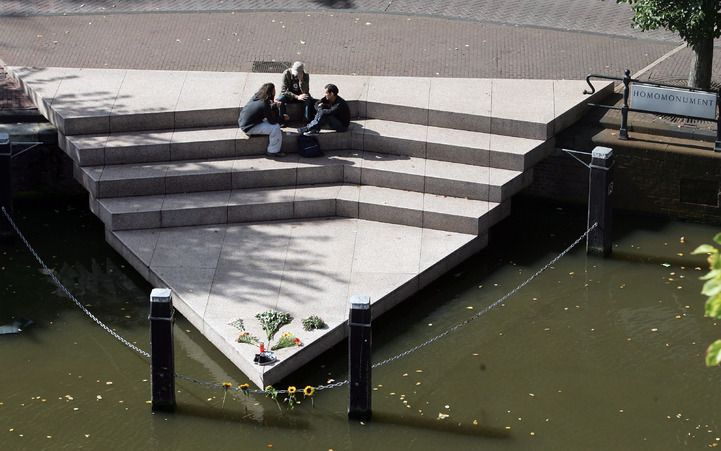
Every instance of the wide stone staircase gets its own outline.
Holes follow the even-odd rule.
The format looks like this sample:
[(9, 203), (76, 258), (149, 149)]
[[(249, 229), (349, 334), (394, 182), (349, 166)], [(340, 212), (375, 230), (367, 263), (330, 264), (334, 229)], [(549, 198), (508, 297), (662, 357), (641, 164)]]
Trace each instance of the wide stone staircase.
[[(589, 98), (582, 95), (582, 82), (505, 80), (429, 79), (311, 75), (311, 92), (318, 97), (325, 83), (333, 81), (351, 107), (353, 119), (348, 132), (323, 131), (318, 137), (324, 157), (304, 159), (295, 152), (297, 134), (294, 128), (284, 129), (285, 158), (265, 157), (267, 137), (248, 137), (235, 124), (241, 107), (264, 81), (274, 81), (280, 75), (12, 68), (43, 113), (58, 127), (60, 148), (74, 161), (76, 178), (90, 193), (90, 209), (105, 223), (107, 240), (153, 284), (172, 287), (176, 296), (176, 307), (259, 386), (276, 381), (343, 338), (348, 294), (373, 292), (372, 286), (388, 275), (379, 270), (368, 286), (358, 282), (355, 271), (363, 274), (360, 254), (378, 246), (369, 259), (383, 260), (394, 250), (394, 243), (418, 232), (422, 237), (416, 246), (395, 251), (420, 254), (421, 261), (408, 278), (393, 278), (374, 296), (374, 316), (391, 307), (486, 245), (488, 228), (509, 214), (511, 197), (532, 182), (532, 166), (554, 150), (554, 134), (578, 118)], [(301, 281), (287, 294), (294, 306), (283, 306), (283, 282), (306, 266), (322, 264), (311, 259), (293, 263), (287, 247), (276, 302), (253, 301), (237, 286), (228, 289), (221, 307), (210, 307), (221, 281), (222, 259), (233, 251), (227, 237), (242, 224), (252, 227), (289, 225), (310, 230), (336, 218), (350, 218), (356, 231), (372, 223), (397, 224), (385, 239), (383, 229), (373, 229), (376, 242), (362, 249), (357, 236), (352, 248), (333, 241), (333, 232), (323, 237), (330, 242), (325, 258), (337, 259), (336, 252), (350, 252), (349, 270), (339, 276), (341, 288), (328, 289), (320, 279), (312, 291)], [(243, 318), (249, 331), (253, 315), (267, 306), (293, 312), (296, 318), (326, 311), (330, 327), (325, 338), (294, 331), (307, 344), (303, 349), (280, 351), (281, 361), (272, 369), (252, 366), (252, 351), (233, 341), (235, 332), (226, 325), (234, 318)], [(215, 246), (196, 235), (211, 230), (224, 233), (215, 263), (195, 265), (205, 246)], [(163, 260), (190, 259), (190, 263), (159, 263), (163, 232), (174, 233), (170, 246), (191, 250)], [(249, 273), (230, 266), (225, 275), (236, 277), (238, 286), (248, 285)], [(254, 250), (276, 246), (266, 235), (254, 244)], [(347, 259), (330, 264), (324, 275), (344, 266)], [(201, 306), (194, 306), (193, 298), (207, 286)], [(440, 250), (443, 242), (454, 239), (456, 243)], [(314, 305), (309, 298), (316, 295), (323, 300)], [(230, 261), (240, 262), (244, 258), (236, 253)], [(270, 277), (275, 269), (256, 277)], [(440, 249), (431, 253), (422, 246)]]

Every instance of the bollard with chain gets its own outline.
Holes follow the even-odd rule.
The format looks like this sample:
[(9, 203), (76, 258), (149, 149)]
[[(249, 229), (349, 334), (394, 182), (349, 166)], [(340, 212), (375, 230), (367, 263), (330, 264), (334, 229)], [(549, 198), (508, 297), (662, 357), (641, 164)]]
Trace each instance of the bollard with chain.
[(371, 318), (370, 297), (354, 295), (350, 300), (351, 305), (348, 319), (349, 329), (349, 401), (348, 416), (350, 420), (369, 421), (371, 417), (371, 355)]
[[(8, 214), (12, 215), (13, 211), (11, 162), (12, 154), (12, 147), (9, 135), (6, 133), (0, 133), (0, 206), (4, 207)], [(12, 230), (8, 222), (3, 219), (0, 222), (0, 237), (7, 238), (12, 235)]]
[(151, 365), (151, 383), (152, 411), (160, 411), (173, 412), (176, 406), (175, 397), (175, 379), (173, 337), (173, 311), (171, 290), (164, 288), (154, 288), (150, 296), (150, 313)]
[(613, 190), (613, 170), (614, 162), (612, 149), (604, 147), (596, 147), (592, 152), (592, 160), (590, 166), (588, 212), (588, 227), (597, 222), (598, 227), (588, 233), (587, 246), (587, 253), (596, 254), (606, 257), (611, 253), (612, 239), (612, 206), (611, 197)]

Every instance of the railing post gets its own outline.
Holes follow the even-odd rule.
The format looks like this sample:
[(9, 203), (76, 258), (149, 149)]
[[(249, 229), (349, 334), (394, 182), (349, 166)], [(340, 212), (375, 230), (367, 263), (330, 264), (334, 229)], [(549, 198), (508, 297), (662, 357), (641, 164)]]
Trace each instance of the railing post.
[(717, 100), (716, 98), (718, 114), (717, 121), (717, 131), (716, 140), (714, 146), (714, 152), (721, 152), (721, 86), (717, 91)]
[(614, 185), (613, 178), (613, 171), (614, 161), (612, 149), (604, 147), (596, 147), (592, 152), (592, 158), (590, 166), (589, 183), (588, 218), (588, 225), (589, 229), (595, 222), (599, 225), (587, 235), (587, 253), (599, 255), (606, 257), (611, 253), (612, 241), (612, 204), (611, 197)]
[(352, 420), (367, 421), (371, 420), (371, 373), (372, 369), (371, 360), (371, 318), (370, 297), (354, 295), (350, 298), (349, 327), (349, 399), (348, 418)]
[[(9, 134), (5, 133), (0, 133), (0, 206), (4, 207), (7, 213), (12, 216), (13, 212), (12, 173), (11, 169), (12, 149), (12, 145), (10, 139)], [(0, 217), (0, 237), (5, 238), (9, 237), (13, 234), (9, 223), (5, 217)]]
[(150, 314), (151, 366), (151, 385), (152, 411), (174, 412), (176, 406), (175, 395), (175, 381), (173, 335), (173, 322), (174, 310), (172, 304), (171, 290), (164, 288), (154, 288), (150, 296)]
[(621, 127), (619, 131), (619, 139), (624, 140), (628, 140), (628, 112), (629, 108), (628, 99), (629, 101), (630, 88), (631, 74), (629, 68), (624, 71), (623, 84), (624, 84), (623, 99), (623, 105), (621, 110), (622, 118), (622, 122)]

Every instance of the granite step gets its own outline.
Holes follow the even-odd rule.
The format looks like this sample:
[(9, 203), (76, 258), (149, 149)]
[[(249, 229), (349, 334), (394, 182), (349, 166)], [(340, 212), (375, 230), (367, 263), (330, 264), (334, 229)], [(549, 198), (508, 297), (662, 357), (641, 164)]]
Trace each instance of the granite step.
[(81, 167), (75, 166), (75, 178), (96, 198), (118, 197), (211, 191), (326, 183), (350, 183), (495, 202), (502, 202), (531, 182), (531, 170), (524, 172), (419, 158), (349, 150), (326, 152), (324, 157), (308, 159), (292, 154), (282, 158), (255, 156), (210, 160), (194, 160), (171, 162)]
[[(249, 136), (235, 125), (230, 127), (200, 128), (135, 132), (119, 134), (80, 135), (66, 137), (60, 134), (60, 146), (79, 166), (91, 166), (223, 158), (227, 158), (265, 154), (268, 142), (267, 136)], [(352, 137), (359, 129), (358, 124), (351, 124), (349, 131), (340, 133), (325, 129), (316, 137), (324, 150), (352, 149)], [(289, 153), (297, 152), (297, 127), (283, 127), (284, 137), (282, 149)]]
[(338, 216), (478, 235), (509, 213), (510, 202), (502, 204), (377, 187), (347, 184), (328, 184), (202, 192), (194, 193), (90, 199), (90, 208), (104, 223), (108, 229), (114, 231), (234, 223), (288, 220)]
[[(516, 170), (523, 170), (531, 167), (550, 152), (553, 147), (552, 140), (544, 141), (372, 119), (352, 121), (349, 131), (339, 133), (324, 129), (318, 137), (322, 150), (350, 149), (426, 158), (451, 162)], [(61, 138), (61, 147), (79, 166), (89, 166), (219, 158), (226, 158), (264, 154), (267, 144), (267, 137), (261, 136), (250, 137), (236, 127), (182, 129), (171, 131), (152, 131), (121, 134), (83, 135)], [(296, 152), (297, 128), (285, 127), (283, 149), (287, 152)]]
[[(272, 81), (279, 83), (280, 74), (105, 69), (7, 67), (8, 74), (17, 80), (42, 113), (65, 135), (104, 133), (120, 133), (145, 130), (228, 126), (234, 124), (241, 109), (262, 83)], [(311, 94), (319, 99), (326, 83), (332, 82), (340, 87), (340, 95), (348, 101), (353, 116), (546, 140), (555, 135), (582, 115), (587, 102), (595, 102), (612, 91), (613, 83), (600, 84), (595, 95), (584, 96), (585, 81), (579, 80), (525, 80), (397, 77), (313, 74), (311, 81)], [(466, 92), (474, 92), (473, 96), (458, 96)]]

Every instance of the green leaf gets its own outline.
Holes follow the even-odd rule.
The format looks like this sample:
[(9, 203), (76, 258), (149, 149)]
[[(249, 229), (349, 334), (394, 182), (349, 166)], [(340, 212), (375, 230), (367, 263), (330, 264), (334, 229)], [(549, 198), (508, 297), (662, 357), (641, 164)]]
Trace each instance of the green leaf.
[(707, 296), (714, 296), (721, 293), (721, 280), (716, 279), (712, 279), (705, 282), (701, 294)]
[(715, 278), (721, 278), (721, 270), (717, 269), (710, 271), (706, 274), (698, 279), (702, 280), (707, 280)]
[(721, 245), (721, 231), (714, 236), (713, 241), (720, 245)]
[(708, 347), (706, 355), (706, 364), (708, 367), (720, 365), (721, 361), (721, 340), (717, 340)]
[(710, 269), (714, 270), (721, 269), (721, 254), (714, 254), (710, 256)]
[(718, 295), (711, 297), (706, 301), (705, 306), (705, 316), (715, 318), (721, 318), (721, 295)]
[(706, 244), (705, 244), (698, 246), (695, 250), (691, 252), (692, 255), (705, 254), (714, 254), (718, 253), (718, 251), (714, 246)]

